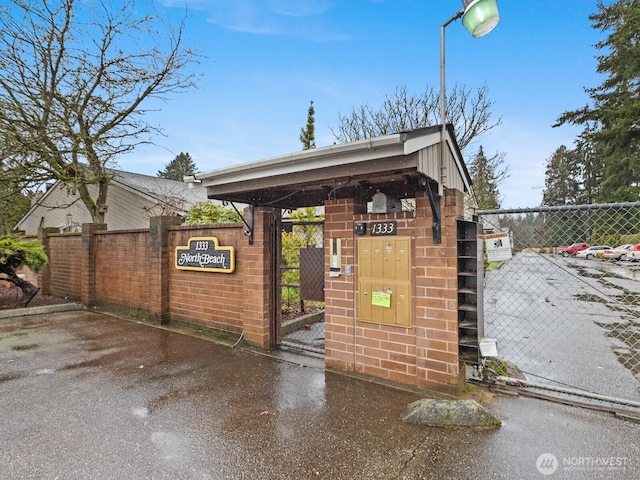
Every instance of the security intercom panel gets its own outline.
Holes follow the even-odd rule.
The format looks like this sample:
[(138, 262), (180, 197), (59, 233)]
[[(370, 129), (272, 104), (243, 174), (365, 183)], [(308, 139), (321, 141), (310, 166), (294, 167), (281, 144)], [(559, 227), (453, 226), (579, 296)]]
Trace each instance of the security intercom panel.
[(412, 313), (411, 250), (411, 237), (360, 237), (358, 241), (358, 319), (363, 321), (407, 327), (411, 326)]
[(330, 262), (329, 275), (331, 277), (336, 277), (340, 276), (342, 270), (341, 263), (341, 239), (337, 238), (330, 238), (329, 241), (330, 242), (329, 247), (330, 252), (329, 261)]

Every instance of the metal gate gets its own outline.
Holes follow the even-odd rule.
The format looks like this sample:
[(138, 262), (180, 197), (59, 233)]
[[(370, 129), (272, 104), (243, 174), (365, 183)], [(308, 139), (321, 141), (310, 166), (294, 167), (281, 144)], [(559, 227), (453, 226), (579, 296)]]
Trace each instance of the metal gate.
[[(508, 260), (490, 263), (485, 259), (484, 314), (484, 336), (497, 339), (498, 359), (488, 359), (487, 363), (503, 377), (521, 377), (523, 384), (558, 398), (573, 398), (577, 395), (591, 405), (621, 405), (640, 409), (640, 250), (634, 253), (640, 242), (640, 203), (625, 203), (485, 211), (480, 213), (479, 218), (485, 232), (509, 232), (513, 257)], [(606, 248), (586, 250), (584, 244)]]
[(324, 223), (320, 221), (284, 221), (279, 223), (277, 236), (280, 243), (276, 274), (276, 300), (279, 306), (277, 310), (278, 320), (278, 345), (282, 347), (324, 354), (324, 260), (323, 233)]

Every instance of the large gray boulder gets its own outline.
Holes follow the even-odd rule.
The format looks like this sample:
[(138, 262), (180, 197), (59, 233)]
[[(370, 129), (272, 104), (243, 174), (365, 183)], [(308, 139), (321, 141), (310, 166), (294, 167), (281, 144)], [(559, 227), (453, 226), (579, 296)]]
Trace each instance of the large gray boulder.
[(491, 429), (499, 427), (502, 422), (476, 401), (472, 400), (449, 400), (421, 399), (406, 406), (401, 413), (401, 419), (406, 422), (422, 425), (442, 427), (468, 427), (482, 429)]

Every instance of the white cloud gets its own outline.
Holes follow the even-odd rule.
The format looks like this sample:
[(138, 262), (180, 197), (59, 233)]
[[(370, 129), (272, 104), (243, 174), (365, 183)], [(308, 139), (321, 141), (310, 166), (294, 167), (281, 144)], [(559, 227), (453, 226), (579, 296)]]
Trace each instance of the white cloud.
[(227, 30), (260, 35), (278, 35), (299, 37), (315, 41), (342, 41), (349, 38), (349, 35), (326, 27), (322, 17), (332, 9), (333, 3), (328, 0), (272, 0), (268, 1), (260, 0), (197, 0), (186, 3), (185, 0), (164, 0), (163, 4), (168, 7), (178, 7), (182, 8), (186, 5), (191, 9), (206, 14), (208, 22)]
[(275, 13), (283, 15), (298, 17), (303, 17), (322, 14), (332, 6), (331, 1), (321, 0), (308, 0), (304, 1), (300, 0), (273, 0), (270, 2), (270, 9)]

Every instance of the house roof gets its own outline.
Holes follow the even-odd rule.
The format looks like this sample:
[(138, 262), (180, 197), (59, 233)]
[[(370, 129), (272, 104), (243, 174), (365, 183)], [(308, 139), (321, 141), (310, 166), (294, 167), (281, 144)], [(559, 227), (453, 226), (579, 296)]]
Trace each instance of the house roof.
[[(114, 228), (133, 228), (121, 226), (123, 219), (118, 217), (119, 213), (128, 210), (127, 217), (136, 216), (143, 218), (143, 210), (132, 212), (134, 208), (143, 209), (145, 205), (163, 212), (163, 206), (183, 214), (194, 202), (207, 200), (206, 190), (202, 188), (195, 188), (182, 182), (117, 170), (109, 169), (108, 173), (113, 176), (109, 185), (116, 186), (140, 199), (140, 203), (131, 204), (131, 198), (113, 197), (113, 191), (110, 192), (107, 202), (108, 206), (115, 202), (117, 206), (109, 209), (110, 222)], [(73, 213), (74, 220), (84, 222), (91, 221), (88, 212), (81, 203), (77, 194), (65, 193), (63, 204), (60, 204), (59, 190), (63, 188), (62, 182), (57, 181), (44, 192), (16, 225), (16, 229), (29, 231), (29, 233), (40, 224), (44, 226), (58, 226), (63, 223), (65, 214)], [(132, 219), (127, 218), (125, 223), (130, 224)]]
[(444, 186), (466, 191), (470, 189), (471, 181), (455, 138), (452, 125), (447, 126), (445, 137), (447, 148), (445, 170), (439, 162), (441, 127), (438, 125), (401, 133), (309, 150), (197, 174), (192, 177), (185, 177), (185, 181), (198, 183), (207, 188), (208, 198), (257, 205), (262, 205), (286, 208), (320, 205), (328, 198), (361, 198), (369, 200), (378, 191), (401, 198), (415, 197), (417, 191), (424, 191), (426, 184), (443, 181)]
[(113, 175), (111, 183), (116, 183), (145, 195), (158, 201), (163, 201), (168, 196), (174, 196), (182, 199), (187, 207), (198, 201), (207, 200), (206, 192), (202, 189), (177, 181), (129, 172), (109, 169), (109, 173)]

